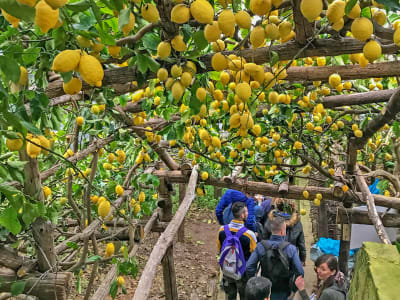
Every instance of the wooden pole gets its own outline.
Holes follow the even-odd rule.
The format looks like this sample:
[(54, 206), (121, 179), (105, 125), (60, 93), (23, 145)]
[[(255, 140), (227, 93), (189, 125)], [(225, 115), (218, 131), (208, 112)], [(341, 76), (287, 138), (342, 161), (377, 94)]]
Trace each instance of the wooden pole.
[(155, 277), (157, 271), (157, 267), (161, 262), (170, 245), (172, 245), (173, 240), (179, 228), (183, 221), (186, 214), (195, 198), (195, 192), (198, 176), (198, 166), (195, 166), (192, 171), (187, 188), (186, 194), (184, 199), (178, 210), (170, 223), (166, 229), (161, 235), (152, 251), (144, 269), (134, 295), (133, 300), (144, 300), (148, 298), (154, 277)]
[[(178, 299), (178, 295), (176, 283), (176, 279), (174, 263), (173, 250), (173, 245), (171, 244), (167, 249), (165, 254), (162, 260), (163, 276), (165, 296), (166, 300), (171, 300)], [(172, 217), (172, 201), (169, 189), (165, 178), (161, 178), (160, 181), (159, 188), (158, 186), (159, 201), (162, 202), (161, 209), (161, 221), (167, 222), (171, 221)], [(184, 197), (179, 194), (180, 202), (182, 202)], [(181, 225), (179, 228), (183, 227), (183, 221)]]
[(340, 242), (339, 257), (338, 263), (339, 267), (339, 270), (346, 276), (348, 276), (348, 261), (350, 248), (351, 228), (351, 224), (346, 224), (342, 223), (341, 226), (342, 227), (341, 234)]
[[(179, 200), (180, 206), (183, 200), (184, 200), (186, 188), (186, 184), (181, 184), (183, 183), (179, 184)], [(179, 242), (183, 242), (185, 238), (184, 221), (179, 228), (178, 233), (178, 240)]]
[(173, 245), (171, 244), (167, 249), (165, 254), (162, 260), (163, 273), (164, 285), (165, 296), (166, 300), (173, 300), (178, 299), (178, 294), (176, 282), (176, 278), (174, 262), (173, 251)]
[[(351, 209), (345, 209), (339, 207), (337, 213), (337, 223), (339, 224), (343, 223), (345, 224), (349, 223), (356, 224), (373, 225), (368, 215), (367, 211), (356, 210), (355, 208)], [(382, 222), (385, 227), (395, 227), (400, 228), (400, 214), (384, 213), (378, 213), (379, 217), (381, 218)]]

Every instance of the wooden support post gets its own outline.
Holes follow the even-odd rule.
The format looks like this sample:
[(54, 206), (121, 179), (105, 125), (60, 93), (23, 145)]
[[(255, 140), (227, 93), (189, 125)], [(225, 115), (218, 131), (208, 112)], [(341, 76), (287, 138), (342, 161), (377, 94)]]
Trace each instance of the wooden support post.
[(342, 227), (341, 234), (340, 245), (339, 256), (339, 260), (338, 262), (339, 266), (339, 270), (346, 276), (348, 276), (348, 263), (350, 247), (351, 229), (351, 223), (347, 224), (342, 223), (341, 226)]
[[(185, 196), (186, 186), (186, 184), (181, 184), (183, 183), (179, 184), (179, 203), (181, 204)], [(184, 225), (184, 221), (179, 228), (178, 233), (178, 240), (179, 242), (183, 242), (185, 237)]]
[(158, 189), (159, 198), (158, 205), (161, 209), (160, 220), (163, 221), (167, 222), (171, 220), (172, 218), (172, 201), (170, 195), (170, 193), (167, 186), (166, 179), (160, 179), (160, 183)]
[(314, 31), (314, 24), (309, 22), (308, 21), (303, 15), (300, 9), (301, 0), (293, 0), (293, 15), (295, 26), (295, 31), (296, 35), (295, 39), (298, 44), (300, 45), (304, 45), (307, 43), (307, 39), (313, 35)]
[(173, 245), (171, 245), (167, 250), (162, 260), (163, 272), (164, 283), (165, 299), (168, 300), (173, 300), (178, 299), (178, 295), (176, 281), (173, 252)]
[(328, 238), (328, 218), (327, 207), (328, 209), (327, 201), (329, 200), (322, 200), (318, 209), (319, 214), (318, 215), (318, 238), (324, 237)]

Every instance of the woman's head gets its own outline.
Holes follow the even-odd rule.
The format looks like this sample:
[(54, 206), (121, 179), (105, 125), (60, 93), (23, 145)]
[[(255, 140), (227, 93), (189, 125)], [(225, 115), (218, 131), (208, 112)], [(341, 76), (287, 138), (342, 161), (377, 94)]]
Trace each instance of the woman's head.
[(324, 281), (328, 279), (329, 277), (334, 276), (335, 276), (338, 271), (338, 263), (336, 257), (330, 254), (326, 254), (321, 256), (315, 261), (315, 269), (317, 274), (319, 278), (320, 279)]

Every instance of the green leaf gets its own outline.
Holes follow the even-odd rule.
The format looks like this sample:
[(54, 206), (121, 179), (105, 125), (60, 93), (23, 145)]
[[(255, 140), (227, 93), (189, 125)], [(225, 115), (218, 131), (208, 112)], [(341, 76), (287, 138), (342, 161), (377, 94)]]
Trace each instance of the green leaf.
[(350, 0), (346, 3), (345, 10), (345, 14), (347, 15), (353, 8), (356, 4), (358, 0)]
[(23, 293), (25, 288), (26, 282), (26, 281), (19, 280), (21, 281), (17, 281), (12, 284), (10, 289), (12, 296), (16, 296)]
[(158, 45), (160, 42), (161, 41), (159, 35), (157, 35), (153, 33), (148, 33), (142, 37), (143, 46), (147, 49), (154, 50), (154, 51), (157, 50)]
[(25, 201), (23, 205), (23, 208), (22, 219), (26, 227), (30, 225), (35, 219), (41, 215), (37, 205), (35, 205)]
[(0, 225), (1, 225), (7, 229), (12, 233), (15, 235), (19, 233), (21, 231), (22, 227), (18, 219), (18, 214), (16, 209), (12, 207), (8, 207), (1, 213), (0, 218)]
[(77, 250), (79, 247), (77, 243), (69, 241), (69, 242), (66, 243), (67, 247), (68, 247), (74, 250)]
[(14, 187), (3, 183), (0, 183), (0, 193), (3, 193), (10, 201), (13, 197), (13, 195), (22, 193)]
[(62, 78), (64, 83), (68, 83), (72, 78), (73, 71), (69, 71), (71, 72), (61, 73), (60, 74)]
[(148, 65), (148, 61), (146, 56), (141, 54), (137, 54), (137, 63), (139, 71), (143, 74), (147, 71), (149, 67)]
[(115, 279), (111, 285), (110, 290), (110, 296), (113, 298), (111, 299), (115, 299), (116, 295), (117, 295), (118, 289), (117, 281)]
[(26, 129), (34, 134), (38, 135), (42, 135), (42, 132), (35, 126), (33, 124), (22, 120), (21, 123)]
[(119, 14), (118, 21), (119, 29), (122, 30), (122, 26), (123, 27), (129, 23), (130, 9), (128, 8), (124, 9), (122, 9)]
[(0, 0), (0, 8), (4, 9), (6, 12), (15, 17), (19, 19), (32, 22), (34, 21), (35, 13), (36, 11), (34, 7), (29, 7), (31, 6), (21, 4), (19, 1), (11, 0)]
[(371, 10), (369, 6), (365, 7), (361, 10), (361, 17), (371, 18), (372, 17), (371, 14)]
[(90, 7), (97, 21), (100, 28), (104, 28), (102, 26), (102, 16), (100, 10), (100, 9), (97, 5), (94, 0), (89, 0), (90, 2)]
[(397, 138), (400, 137), (400, 123), (398, 121), (394, 121), (393, 124), (393, 131), (395, 135)]
[(199, 50), (202, 50), (206, 48), (209, 44), (204, 35), (204, 31), (200, 30), (202, 31), (198, 31), (193, 34), (193, 38), (196, 46)]
[(400, 10), (400, 5), (399, 0), (376, 0), (376, 2), (377, 2), (384, 5), (385, 6), (390, 10), (392, 11), (396, 11)]
[(94, 255), (90, 257), (87, 259), (87, 262), (98, 261), (102, 259), (102, 257), (98, 255)]
[(194, 114), (198, 114), (200, 111), (201, 103), (197, 98), (195, 92), (193, 93), (192, 91), (191, 97), (189, 102), (189, 106), (193, 113)]
[(2, 56), (0, 56), (0, 65), (1, 69), (8, 79), (14, 82), (14, 83), (18, 83), (20, 76), (20, 67), (16, 61), (10, 57)]
[(275, 51), (271, 51), (270, 54), (270, 65), (271, 67), (275, 65), (279, 60), (279, 56), (277, 52)]
[(87, 0), (83, 0), (83, 1), (76, 2), (74, 3), (66, 4), (66, 7), (70, 10), (74, 11), (75, 12), (81, 12), (86, 10), (89, 9), (90, 5), (90, 4)]
[(23, 55), (22, 56), (23, 61), (25, 65), (29, 65), (33, 63), (37, 60), (38, 57), (40, 52), (40, 48), (29, 48), (25, 50)]
[(147, 64), (150, 70), (155, 73), (156, 72), (157, 72), (160, 67), (160, 64), (152, 58), (150, 56), (146, 56), (147, 60)]

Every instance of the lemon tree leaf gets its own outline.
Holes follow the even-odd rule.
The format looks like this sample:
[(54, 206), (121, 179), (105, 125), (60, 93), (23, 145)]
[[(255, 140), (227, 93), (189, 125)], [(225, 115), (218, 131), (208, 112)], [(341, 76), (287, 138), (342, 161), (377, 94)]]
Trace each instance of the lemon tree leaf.
[(358, 0), (351, 0), (347, 2), (345, 8), (345, 14), (348, 14), (353, 8), (356, 4)]
[(0, 56), (0, 65), (1, 69), (7, 77), (7, 78), (15, 83), (19, 82), (20, 72), (20, 68), (17, 62), (13, 59), (9, 57), (4, 56)]
[(85, 0), (77, 2), (66, 4), (66, 7), (70, 10), (74, 11), (75, 12), (81, 12), (86, 10), (90, 7), (90, 3), (86, 0)]
[(27, 281), (23, 281), (19, 280), (20, 281), (17, 281), (12, 284), (10, 289), (12, 296), (16, 296), (23, 293), (25, 288), (26, 282)]
[(35, 13), (36, 12), (34, 7), (31, 7), (27, 5), (24, 5), (17, 1), (13, 0), (0, 0), (0, 8), (4, 9), (6, 12), (15, 17), (22, 20), (27, 21), (33, 22), (34, 21)]
[(202, 31), (198, 31), (193, 34), (193, 38), (196, 46), (199, 50), (201, 50), (205, 49), (208, 45), (209, 44), (204, 35), (204, 31), (200, 30)]
[(8, 207), (3, 210), (3, 211), (0, 216), (0, 225), (1, 225), (7, 229), (12, 233), (15, 235), (19, 233), (21, 231), (22, 227), (18, 219), (18, 214), (16, 209), (12, 207)]
[(392, 11), (396, 11), (400, 10), (400, 4), (398, 0), (376, 0), (376, 2), (377, 2), (384, 5), (385, 6), (390, 10)]
[(122, 9), (119, 14), (118, 21), (119, 28), (121, 31), (123, 27), (129, 23), (130, 9), (128, 8), (124, 9)]

